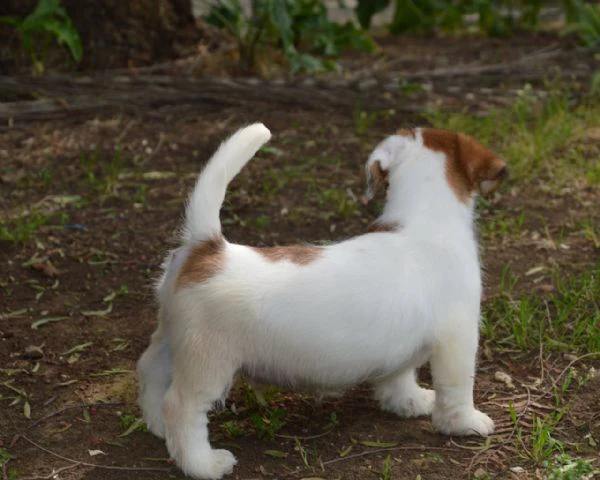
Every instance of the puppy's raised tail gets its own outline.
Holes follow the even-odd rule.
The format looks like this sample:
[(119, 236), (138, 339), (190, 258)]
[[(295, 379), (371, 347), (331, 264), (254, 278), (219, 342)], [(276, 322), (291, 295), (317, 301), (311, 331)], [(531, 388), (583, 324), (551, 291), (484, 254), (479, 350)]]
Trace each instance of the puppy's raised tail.
[(249, 160), (253, 157), (260, 147), (271, 138), (271, 132), (261, 123), (255, 123), (239, 130), (221, 144), (202, 171), (188, 200), (186, 209), (184, 226), (182, 235), (184, 242), (200, 242), (221, 234), (221, 224), (219, 215), (224, 199), (227, 186)]

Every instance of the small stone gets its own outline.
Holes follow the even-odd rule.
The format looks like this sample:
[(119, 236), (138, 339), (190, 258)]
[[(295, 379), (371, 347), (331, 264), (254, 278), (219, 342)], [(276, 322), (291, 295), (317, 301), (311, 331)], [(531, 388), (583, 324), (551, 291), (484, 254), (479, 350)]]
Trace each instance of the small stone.
[(504, 383), (508, 389), (512, 389), (511, 390), (516, 388), (513, 382), (513, 380), (511, 376), (504, 372), (500, 371), (496, 371), (494, 375), (494, 380), (501, 383)]
[(483, 478), (487, 476), (489, 474), (483, 468), (479, 467), (479, 468), (475, 470), (474, 474), (474, 478)]

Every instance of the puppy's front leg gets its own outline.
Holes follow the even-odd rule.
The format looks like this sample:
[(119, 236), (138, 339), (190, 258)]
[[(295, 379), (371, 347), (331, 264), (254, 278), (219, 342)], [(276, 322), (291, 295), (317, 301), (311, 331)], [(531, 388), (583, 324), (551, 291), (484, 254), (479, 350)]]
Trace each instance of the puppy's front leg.
[(464, 324), (459, 336), (456, 331), (448, 335), (435, 347), (430, 361), (434, 387), (436, 394), (436, 399), (432, 417), (434, 427), (442, 433), (452, 435), (477, 435), (486, 436), (492, 433), (494, 429), (494, 424), (490, 417), (476, 409), (473, 402), (473, 391), (477, 346), (478, 342), (477, 323), (474, 323), (470, 333)]

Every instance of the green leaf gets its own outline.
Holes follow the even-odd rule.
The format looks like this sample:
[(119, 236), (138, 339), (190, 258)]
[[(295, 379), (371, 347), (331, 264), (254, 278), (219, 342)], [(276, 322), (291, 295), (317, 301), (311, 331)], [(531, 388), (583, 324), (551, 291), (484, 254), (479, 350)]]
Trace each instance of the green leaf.
[(125, 437), (129, 435), (133, 432), (139, 429), (140, 430), (145, 430), (146, 427), (144, 421), (140, 418), (136, 418), (134, 422), (129, 426), (126, 431), (119, 435), (119, 437)]
[(353, 447), (353, 445), (349, 445), (348, 447), (343, 450), (343, 451), (339, 453), (339, 456), (342, 458), (346, 456), (352, 451)]
[(86, 342), (75, 346), (68, 350), (64, 351), (61, 355), (70, 355), (70, 354), (83, 351), (90, 347), (93, 343), (94, 342)]
[(292, 19), (288, 10), (288, 2), (282, 0), (280, 1), (270, 1), (268, 7), (268, 13), (271, 21), (276, 28), (281, 39), (286, 53), (293, 48), (293, 42)]
[(55, 19), (48, 19), (43, 25), (43, 29), (55, 35), (56, 38), (59, 44), (66, 44), (70, 51), (73, 58), (78, 62), (82, 60), (83, 51), (80, 37), (78, 32), (68, 19), (63, 20), (62, 22)]
[(395, 34), (402, 33), (409, 30), (428, 31), (433, 27), (433, 15), (426, 14), (430, 9), (429, 1), (422, 1), (417, 4), (412, 0), (396, 0), (396, 7), (393, 19), (390, 27), (390, 31)]
[(119, 368), (112, 368), (114, 369), (105, 370), (101, 372), (97, 373), (93, 373), (89, 375), (92, 377), (98, 377), (115, 375), (126, 374), (132, 373), (132, 370), (125, 369)]
[(399, 442), (393, 441), (386, 442), (384, 441), (371, 441), (365, 440), (367, 441), (360, 441), (359, 443), (365, 446), (375, 448), (390, 448), (398, 446)]
[(81, 312), (81, 314), (87, 317), (92, 317), (96, 316), (99, 317), (103, 317), (109, 314), (112, 310), (113, 305), (111, 302), (105, 310), (84, 311)]
[(289, 454), (286, 452), (275, 450), (265, 450), (263, 453), (268, 456), (275, 458), (286, 458)]
[(40, 327), (46, 324), (60, 321), (65, 320), (70, 318), (71, 317), (63, 316), (60, 316), (56, 317), (51, 317), (43, 318), (33, 322), (31, 325), (32, 329), (36, 330)]
[(21, 24), (21, 19), (17, 17), (11, 16), (0, 16), (0, 23), (3, 23), (9, 25), (13, 27), (17, 27)]
[(370, 27), (371, 20), (374, 15), (383, 10), (389, 5), (389, 0), (358, 0), (358, 3), (355, 9), (356, 14), (362, 27), (366, 29)]

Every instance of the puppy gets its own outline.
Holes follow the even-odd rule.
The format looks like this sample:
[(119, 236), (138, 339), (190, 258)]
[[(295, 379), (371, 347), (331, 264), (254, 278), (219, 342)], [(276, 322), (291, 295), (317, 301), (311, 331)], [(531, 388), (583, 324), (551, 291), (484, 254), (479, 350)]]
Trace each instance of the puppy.
[[(215, 403), (224, 401), (236, 372), (258, 382), (296, 388), (342, 389), (364, 381), (370, 382), (383, 409), (408, 417), (432, 414), (433, 426), (443, 434), (487, 436), (494, 430), (493, 420), (473, 406), (473, 388), (480, 316), (481, 277), (473, 219), (474, 198), (478, 190), (489, 194), (507, 173), (506, 164), (478, 142), (463, 134), (427, 128), (401, 131), (378, 144), (367, 162), (368, 194), (387, 183), (385, 209), (373, 226), (372, 232), (327, 247), (305, 246), (258, 248), (228, 243), (222, 236), (219, 214), (228, 184), (272, 134), (263, 124), (254, 124), (238, 131), (220, 146), (200, 175), (186, 207), (182, 246), (169, 254), (156, 289), (159, 306), (159, 325), (138, 364), (141, 409), (151, 432), (165, 439), (170, 454), (189, 477), (215, 480), (230, 472), (237, 461), (229, 451), (212, 449), (208, 440), (207, 413)], [(415, 370), (429, 360), (434, 390), (423, 389), (417, 384)]]

